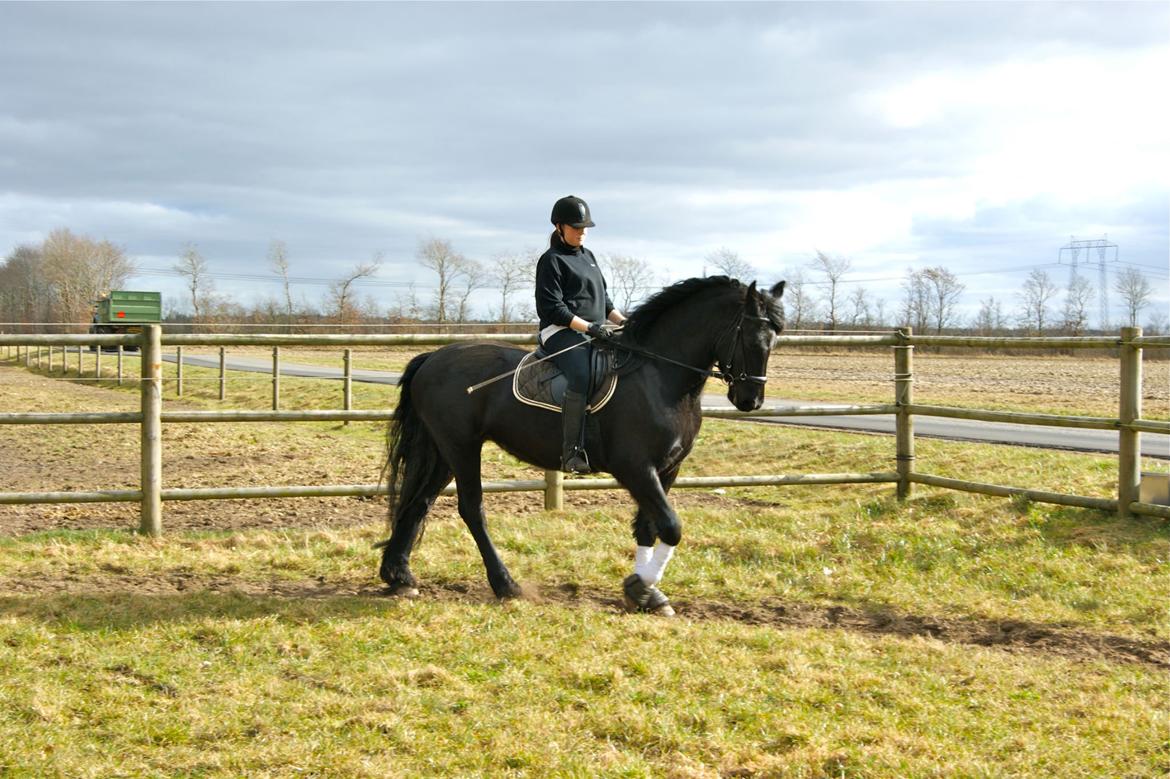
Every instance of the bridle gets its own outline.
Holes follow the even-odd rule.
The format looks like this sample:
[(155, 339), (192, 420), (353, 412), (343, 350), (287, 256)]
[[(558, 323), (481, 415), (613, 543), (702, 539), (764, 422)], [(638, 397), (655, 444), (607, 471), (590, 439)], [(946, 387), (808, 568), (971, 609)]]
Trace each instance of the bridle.
[(719, 335), (715, 342), (715, 350), (719, 352), (719, 346), (724, 340), (733, 339), (726, 354), (726, 358), (717, 357), (714, 370), (696, 367), (653, 352), (643, 347), (617, 341), (610, 341), (606, 343), (615, 348), (681, 367), (701, 375), (705, 378), (718, 378), (731, 388), (738, 382), (748, 382), (763, 386), (767, 381), (767, 376), (748, 375), (744, 369), (736, 373), (734, 365), (734, 358), (737, 350), (746, 362), (746, 350), (743, 340), (743, 325), (745, 320), (764, 322), (771, 326), (771, 320), (765, 317), (747, 313), (748, 300), (746, 296), (737, 318)]
[(748, 382), (760, 385), (765, 385), (767, 381), (767, 376), (757, 376), (747, 374), (745, 369), (735, 374), (734, 360), (736, 349), (746, 363), (746, 350), (743, 340), (743, 324), (745, 320), (764, 322), (771, 326), (771, 320), (765, 317), (747, 313), (747, 299), (734, 323), (728, 327), (716, 342), (716, 350), (721, 341), (734, 329), (734, 341), (731, 345), (726, 360), (720, 359), (716, 361), (717, 370), (708, 372), (711, 376), (719, 378), (731, 388), (738, 382)]

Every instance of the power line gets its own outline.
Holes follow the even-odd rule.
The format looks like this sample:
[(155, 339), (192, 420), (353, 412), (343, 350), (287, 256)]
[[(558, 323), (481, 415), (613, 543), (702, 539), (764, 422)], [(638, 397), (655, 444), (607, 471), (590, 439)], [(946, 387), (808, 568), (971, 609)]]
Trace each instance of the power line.
[[(284, 278), (268, 274), (250, 273), (227, 271), (211, 271), (201, 274), (212, 278), (225, 280), (262, 281), (276, 283), (282, 283)], [(289, 283), (313, 285), (328, 285), (338, 282), (337, 278), (294, 276), (288, 276)], [(178, 277), (190, 275), (173, 269), (148, 268), (138, 268), (134, 275)], [(369, 285), (391, 287), (410, 287), (413, 282), (371, 279), (367, 277), (354, 282)]]

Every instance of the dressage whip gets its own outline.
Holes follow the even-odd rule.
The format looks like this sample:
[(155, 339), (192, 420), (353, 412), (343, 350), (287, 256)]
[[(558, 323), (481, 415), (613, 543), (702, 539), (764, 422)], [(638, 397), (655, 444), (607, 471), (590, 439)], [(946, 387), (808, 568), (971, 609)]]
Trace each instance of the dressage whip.
[(466, 388), (466, 392), (470, 394), (497, 381), (511, 376), (520, 370), (521, 367), (530, 367), (560, 355), (574, 349), (591, 342), (588, 340), (579, 342), (554, 353), (535, 360), (523, 366), (519, 365), (513, 369), (481, 382)]

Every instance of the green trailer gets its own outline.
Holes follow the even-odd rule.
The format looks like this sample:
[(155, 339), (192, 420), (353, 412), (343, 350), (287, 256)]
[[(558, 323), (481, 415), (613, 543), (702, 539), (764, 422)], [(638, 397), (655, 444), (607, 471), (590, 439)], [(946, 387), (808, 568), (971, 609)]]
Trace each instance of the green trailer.
[(120, 334), (141, 333), (143, 324), (155, 324), (161, 322), (161, 293), (153, 291), (114, 290), (104, 295), (95, 301), (90, 329), (91, 334)]

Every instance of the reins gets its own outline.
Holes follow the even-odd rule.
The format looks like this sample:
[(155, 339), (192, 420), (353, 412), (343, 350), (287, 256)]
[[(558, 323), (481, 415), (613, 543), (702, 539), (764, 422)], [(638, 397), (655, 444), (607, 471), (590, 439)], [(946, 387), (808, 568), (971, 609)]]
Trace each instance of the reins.
[[(686, 369), (708, 378), (718, 378), (731, 387), (737, 382), (745, 381), (762, 385), (766, 384), (767, 376), (753, 376), (743, 371), (734, 376), (734, 353), (737, 348), (743, 353), (742, 328), (744, 319), (770, 323), (768, 318), (755, 315), (750, 315), (746, 313), (747, 302), (745, 298), (744, 305), (735, 321), (716, 339), (715, 348), (735, 329), (735, 340), (729, 351), (727, 359), (716, 358), (717, 369), (703, 369), (662, 355), (640, 346), (612, 339), (603, 340), (599, 342), (611, 348), (618, 349)], [(466, 392), (470, 394), (486, 386), (513, 375), (523, 367), (529, 367), (557, 356), (590, 342), (582, 341), (564, 349), (510, 370), (466, 388)], [(599, 341), (592, 337), (590, 341)]]
[(681, 362), (636, 345), (625, 343), (619, 340), (611, 340), (603, 342), (613, 348), (625, 350), (635, 354), (684, 368), (708, 378), (718, 378), (730, 386), (742, 380), (763, 385), (767, 380), (767, 376), (752, 376), (743, 371), (734, 376), (734, 353), (737, 347), (743, 353), (742, 334), (742, 323), (746, 319), (764, 322), (771, 322), (765, 317), (746, 314), (746, 301), (737, 318), (716, 341), (715, 348), (735, 329), (735, 340), (730, 349), (726, 360), (717, 358), (717, 369), (704, 369)]

